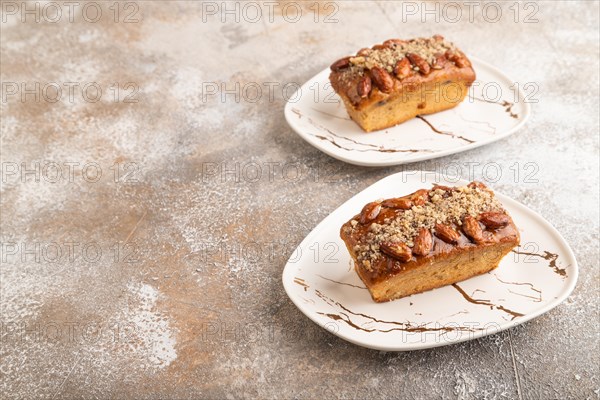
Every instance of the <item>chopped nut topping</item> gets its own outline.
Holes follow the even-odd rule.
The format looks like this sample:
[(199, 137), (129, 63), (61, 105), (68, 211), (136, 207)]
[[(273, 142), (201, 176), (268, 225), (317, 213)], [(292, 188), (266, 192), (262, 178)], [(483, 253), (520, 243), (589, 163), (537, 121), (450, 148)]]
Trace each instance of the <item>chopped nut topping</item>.
[[(363, 75), (365, 69), (370, 69), (377, 67), (387, 70), (387, 72), (392, 73), (398, 61), (402, 60), (408, 54), (415, 54), (424, 60), (430, 65), (434, 65), (438, 55), (446, 54), (446, 52), (455, 53), (459, 52), (455, 45), (450, 42), (433, 37), (434, 38), (418, 38), (407, 41), (396, 41), (386, 46), (376, 46), (376, 49), (362, 49), (359, 55), (349, 58), (350, 68), (345, 69), (343, 73), (349, 76)], [(414, 70), (420, 70), (415, 65)]]
[[(436, 187), (429, 191), (425, 203), (406, 210), (398, 209), (395, 218), (387, 218), (383, 221), (374, 222), (369, 225), (368, 231), (354, 249), (358, 259), (370, 271), (373, 263), (381, 257), (380, 244), (385, 243), (405, 243), (408, 247), (413, 248), (415, 244), (415, 239), (422, 228), (432, 230), (436, 224), (461, 225), (464, 218), (468, 216), (476, 217), (483, 212), (504, 211), (503, 207), (495, 197), (492, 191), (486, 188), (474, 185), (461, 187), (443, 189)], [(352, 224), (354, 230), (358, 224)]]

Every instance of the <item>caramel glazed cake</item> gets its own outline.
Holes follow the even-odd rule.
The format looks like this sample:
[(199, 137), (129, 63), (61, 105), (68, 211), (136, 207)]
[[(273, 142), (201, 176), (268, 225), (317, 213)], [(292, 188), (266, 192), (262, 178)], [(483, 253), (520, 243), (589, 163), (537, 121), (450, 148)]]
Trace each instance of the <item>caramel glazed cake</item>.
[(420, 115), (435, 113), (455, 107), (463, 101), (476, 76), (470, 61), (455, 45), (447, 41), (441, 35), (436, 35), (431, 38), (421, 38), (409, 40), (390, 39), (382, 44), (360, 50), (356, 55), (343, 58), (331, 65), (330, 81), (334, 90), (342, 99), (349, 115), (363, 130), (369, 132), (390, 127)]
[(473, 182), (466, 186), (453, 188), (436, 185), (430, 190), (422, 189), (408, 196), (373, 202), (366, 205), (361, 212), (342, 226), (340, 234), (354, 260), (356, 271), (369, 290), (374, 301), (384, 302), (458, 282), (489, 271), (497, 267), (500, 261), (511, 249), (519, 244), (519, 233), (511, 218), (490, 190), (483, 183)]

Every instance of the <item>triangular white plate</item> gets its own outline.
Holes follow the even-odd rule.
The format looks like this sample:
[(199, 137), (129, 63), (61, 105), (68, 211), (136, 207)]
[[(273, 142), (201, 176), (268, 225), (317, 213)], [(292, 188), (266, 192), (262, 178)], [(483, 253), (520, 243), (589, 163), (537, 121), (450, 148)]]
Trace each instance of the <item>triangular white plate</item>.
[(484, 336), (518, 325), (552, 309), (566, 299), (576, 285), (578, 269), (573, 252), (558, 232), (543, 218), (523, 205), (500, 194), (496, 195), (511, 215), (521, 234), (521, 245), (503, 259), (498, 268), (486, 274), (449, 286), (386, 303), (375, 303), (354, 270), (351, 258), (338, 234), (341, 225), (359, 212), (364, 204), (374, 200), (406, 195), (435, 183), (452, 186), (468, 184), (463, 180), (436, 181), (427, 178), (433, 174), (418, 171), (409, 171), (388, 176), (356, 195), (330, 214), (304, 239), (286, 264), (283, 274), (283, 285), (289, 297), (300, 310), (313, 321), (341, 338), (361, 346), (388, 351), (402, 351), (428, 348), (460, 342)]
[(397, 165), (440, 157), (472, 149), (505, 138), (520, 129), (531, 114), (530, 107), (520, 87), (496, 68), (482, 61), (471, 58), (477, 77), (466, 99), (458, 106), (450, 110), (413, 119), (388, 129), (366, 133), (350, 119), (340, 98), (335, 94), (328, 79), (329, 69), (322, 71), (302, 86), (288, 101), (285, 108), (285, 116), (288, 123), (301, 137), (316, 148), (337, 159), (353, 164), (365, 166), (382, 166)]

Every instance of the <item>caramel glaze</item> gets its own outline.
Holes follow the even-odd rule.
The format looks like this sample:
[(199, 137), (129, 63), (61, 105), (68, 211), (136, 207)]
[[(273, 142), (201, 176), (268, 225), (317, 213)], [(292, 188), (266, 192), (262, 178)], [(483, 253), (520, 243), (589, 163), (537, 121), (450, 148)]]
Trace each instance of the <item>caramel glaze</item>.
[[(509, 222), (506, 226), (496, 229), (487, 229), (483, 224), (479, 223), (483, 231), (484, 241), (480, 243), (475, 243), (467, 237), (460, 227), (456, 225), (450, 225), (461, 235), (456, 244), (448, 244), (433, 234), (433, 247), (427, 256), (417, 256), (413, 253), (409, 261), (403, 262), (382, 253), (378, 261), (372, 264), (370, 271), (361, 264), (354, 262), (359, 274), (369, 284), (375, 284), (386, 280), (393, 276), (406, 273), (423, 265), (432, 263), (441, 258), (447, 259), (466, 251), (473, 251), (492, 246), (500, 248), (504, 244), (513, 247), (518, 245), (520, 238), (518, 230), (509, 215)], [(361, 214), (358, 214), (343, 225), (339, 234), (346, 244), (348, 250), (355, 260), (357, 259), (353, 249), (357, 244), (361, 244), (361, 240), (369, 231), (369, 227), (374, 223), (383, 224), (386, 218), (395, 218), (402, 214), (405, 210), (382, 206), (380, 213), (375, 219), (365, 224), (358, 223), (352, 232), (351, 220), (360, 220)], [(403, 197), (408, 199), (413, 195)]]
[(356, 87), (361, 76), (357, 75), (349, 79), (344, 77), (340, 72), (331, 72), (329, 79), (336, 93), (345, 95), (349, 98), (356, 109), (363, 109), (376, 102), (381, 106), (385, 105), (392, 96), (404, 93), (417, 92), (424, 85), (434, 85), (440, 82), (459, 82), (457, 81), (472, 82), (475, 80), (475, 73), (471, 66), (460, 68), (449, 62), (441, 65), (442, 68), (438, 70), (433, 70), (426, 76), (415, 73), (401, 80), (394, 77), (394, 85), (389, 94), (384, 93), (375, 86), (368, 98), (362, 98), (357, 94)]

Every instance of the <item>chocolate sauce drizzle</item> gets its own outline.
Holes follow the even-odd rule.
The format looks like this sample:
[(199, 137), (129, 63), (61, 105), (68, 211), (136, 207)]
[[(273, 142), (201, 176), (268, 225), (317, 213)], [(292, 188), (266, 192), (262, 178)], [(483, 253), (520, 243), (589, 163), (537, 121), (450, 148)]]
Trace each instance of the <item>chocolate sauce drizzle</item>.
[(360, 143), (348, 138), (343, 138), (349, 140), (361, 145), (377, 147), (374, 149), (360, 149), (344, 147), (338, 143), (332, 138), (320, 135), (308, 133), (308, 134), (321, 140), (327, 141), (331, 143), (335, 146), (341, 149), (348, 151), (367, 152), (371, 151), (375, 151), (385, 153), (408, 153), (427, 152), (431, 153), (434, 151), (422, 149), (389, 149), (368, 144), (364, 143)]
[(304, 291), (306, 292), (309, 287), (309, 286), (303, 279), (296, 277), (294, 279), (294, 283), (295, 283), (303, 287)]
[[(339, 307), (346, 312), (332, 313), (316, 312), (335, 321), (342, 321), (355, 329), (367, 332), (376, 332), (387, 333), (395, 331), (416, 332), (442, 332), (463, 331), (472, 332), (484, 330), (487, 328), (479, 328), (460, 326), (449, 326), (427, 327), (426, 324), (420, 325), (416, 325), (409, 322), (402, 322), (381, 320), (365, 314), (351, 311), (340, 303), (326, 296), (318, 290), (314, 292), (329, 305)], [(398, 327), (388, 329), (368, 328), (361, 327), (350, 318), (349, 314), (365, 318), (374, 322), (394, 325)]]
[(490, 309), (497, 309), (509, 314), (512, 315), (511, 321), (518, 317), (524, 316), (524, 314), (514, 311), (500, 305), (493, 304), (489, 300), (475, 299), (470, 296), (459, 286), (456, 283), (451, 285), (469, 302), (473, 304), (483, 305), (490, 306)]
[[(459, 113), (455, 113), (459, 118), (465, 122), (469, 122), (469, 123), (486, 125), (491, 131), (492, 132), (486, 132), (486, 134), (495, 135), (497, 130), (495, 126), (486, 121), (481, 121), (471, 120), (466, 118)], [(481, 128), (474, 128), (477, 129), (484, 131)]]
[[(360, 330), (367, 332), (372, 332), (376, 330), (377, 329), (367, 329), (359, 326), (352, 322), (348, 316), (347, 314), (341, 313), (340, 314), (326, 313), (318, 312), (318, 314), (326, 316), (335, 321), (340, 321), (340, 320), (346, 323), (355, 329)], [(346, 317), (345, 320), (342, 316), (342, 315)]]
[(417, 115), (416, 117), (426, 123), (431, 129), (433, 131), (438, 134), (445, 135), (462, 140), (470, 144), (475, 143), (475, 141), (453, 133), (451, 132), (442, 131), (436, 128), (426, 119), (422, 116), (421, 115)]
[(353, 287), (355, 288), (367, 290), (367, 288), (362, 286), (359, 286), (348, 283), (336, 281), (318, 274), (315, 275), (323, 279), (337, 284)]
[(310, 108), (314, 111), (324, 115), (330, 116), (330, 117), (339, 119), (347, 121), (351, 121), (351, 119), (349, 118), (342, 117), (329, 113), (319, 110), (315, 108)]
[(331, 143), (335, 146), (343, 150), (350, 151), (364, 152), (375, 151), (385, 153), (434, 153), (434, 151), (429, 149), (396, 149), (388, 148), (368, 143), (361, 142), (345, 136), (340, 135), (317, 123), (315, 121), (301, 113), (298, 109), (292, 107), (292, 112), (300, 117), (298, 118), (306, 117), (309, 123), (316, 128), (324, 131), (336, 138), (345, 140), (361, 146), (367, 147), (367, 149), (361, 149), (345, 147), (338, 143), (334, 138), (316, 134), (308, 133), (308, 134), (321, 140), (327, 141)]
[(512, 109), (515, 104), (507, 101), (505, 101), (500, 104), (505, 107), (506, 107), (505, 110), (509, 115), (511, 117), (515, 119), (517, 119), (519, 118), (518, 114), (512, 112)]
[(533, 299), (536, 302), (541, 302), (543, 301), (542, 296), (542, 292), (534, 287), (533, 284), (526, 282), (511, 282), (505, 281), (501, 279), (495, 274), (493, 274), (496, 279), (500, 282), (504, 284), (510, 285), (527, 286), (533, 291), (537, 293), (537, 295), (533, 296), (524, 294), (522, 293), (515, 292), (509, 289), (509, 292), (513, 294)]
[(552, 253), (545, 250), (543, 254), (526, 252), (520, 252), (512, 249), (512, 252), (519, 255), (523, 255), (539, 257), (547, 261), (549, 261), (548, 266), (557, 274), (564, 278), (568, 277), (567, 273), (566, 268), (560, 268), (557, 264), (558, 254)]
[(492, 104), (497, 104), (501, 106), (505, 109), (505, 112), (507, 112), (511, 118), (518, 119), (519, 115), (515, 113), (513, 113), (512, 108), (516, 104), (505, 100), (501, 101), (503, 102), (493, 101), (489, 100), (475, 97), (470, 97), (475, 100)]
[[(323, 135), (308, 133), (310, 135), (320, 140), (328, 141), (337, 148), (347, 151), (367, 152), (374, 151), (385, 153), (435, 153), (435, 151), (428, 149), (393, 149), (357, 141), (348, 137), (337, 134), (329, 129), (317, 123), (309, 117), (302, 114), (300, 110), (292, 107), (292, 112), (298, 115), (299, 119), (306, 117), (309, 123), (316, 128), (324, 131), (333, 136), (329, 137)], [(469, 144), (475, 143), (476, 141), (448, 131), (443, 131), (435, 127), (431, 122), (421, 115), (415, 116), (424, 122), (431, 130), (437, 134), (448, 136), (461, 140)], [(511, 118), (518, 119), (519, 115), (511, 111), (515, 104), (505, 100), (498, 102), (476, 97), (469, 97), (475, 100), (492, 104), (497, 104), (504, 108)], [(351, 142), (358, 145), (368, 147), (365, 149), (361, 149), (346, 147), (339, 143), (333, 137), (344, 140)], [(493, 130), (492, 134), (496, 134), (496, 128), (485, 121), (470, 121), (459, 115), (460, 118), (467, 122), (480, 123), (485, 124)], [(350, 121), (350, 119), (327, 113), (312, 107), (313, 111), (335, 118)]]

